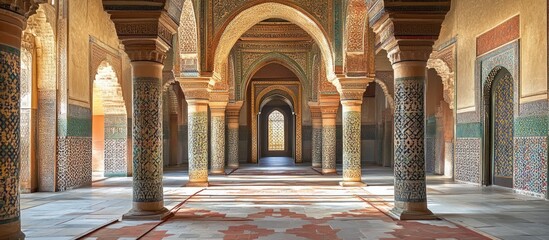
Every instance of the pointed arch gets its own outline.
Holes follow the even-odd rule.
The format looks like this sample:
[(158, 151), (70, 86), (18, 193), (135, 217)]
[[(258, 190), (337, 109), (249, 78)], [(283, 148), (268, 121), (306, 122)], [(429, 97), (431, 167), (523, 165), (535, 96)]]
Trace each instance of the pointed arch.
[(244, 84), (240, 84), (240, 87), (236, 95), (240, 96), (240, 100), (245, 99), (246, 88), (247, 89), (250, 83), (252, 78), (255, 74), (258, 71), (265, 66), (272, 63), (276, 63), (281, 65), (285, 67), (294, 73), (299, 79), (302, 83), (303, 87), (307, 92), (311, 85), (307, 77), (305, 70), (295, 61), (291, 58), (283, 53), (274, 52), (272, 53), (268, 53), (264, 55), (255, 61), (248, 67), (243, 75), (242, 81), (245, 81)]
[(243, 10), (228, 22), (224, 29), (216, 39), (213, 58), (213, 71), (214, 79), (219, 80), (219, 74), (224, 63), (227, 59), (231, 50), (239, 38), (248, 30), (259, 22), (272, 18), (284, 19), (297, 25), (310, 34), (319, 47), (323, 56), (326, 74), (330, 81), (335, 79), (333, 51), (328, 37), (326, 33), (319, 24), (316, 23), (312, 18), (302, 11), (290, 6), (284, 4), (271, 2), (256, 5)]

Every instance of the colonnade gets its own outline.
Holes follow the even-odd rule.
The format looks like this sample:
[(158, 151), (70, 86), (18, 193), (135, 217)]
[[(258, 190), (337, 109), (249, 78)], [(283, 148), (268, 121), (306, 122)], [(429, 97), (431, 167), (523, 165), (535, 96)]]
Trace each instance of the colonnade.
[[(123, 217), (142, 219), (163, 218), (168, 212), (163, 203), (162, 173), (162, 123), (161, 84), (163, 63), (171, 43), (171, 36), (176, 32), (177, 26), (165, 12), (153, 12), (146, 17), (121, 12), (112, 12), (111, 18), (117, 27), (119, 36), (132, 63), (133, 101), (133, 209)], [(394, 69), (395, 83), (394, 141), (395, 145), (395, 207), (391, 212), (399, 219), (428, 219), (434, 217), (427, 207), (426, 195), (424, 147), (424, 85), (426, 74), (426, 63), (438, 32), (434, 31), (432, 39), (424, 37), (419, 41), (406, 37), (407, 45), (395, 38), (396, 33), (386, 31), (397, 29), (387, 27), (388, 18), (380, 18), (380, 23), (374, 25), (374, 31), (383, 37), (381, 46), (388, 51)], [(19, 155), (20, 101), (20, 57), (21, 37), (25, 24), (25, 13), (0, 8), (0, 80), (2, 87), (0, 91), (0, 129), (1, 136), (0, 159), (1, 166), (0, 187), (2, 194), (0, 208), (0, 239), (18, 239), (23, 237), (20, 226), (19, 191), (20, 159)], [(232, 168), (238, 167), (238, 116), (242, 103), (211, 101), (210, 91), (211, 77), (199, 77), (191, 79), (179, 79), (188, 103), (189, 149), (189, 186), (208, 186), (208, 106), (212, 111), (211, 132), (212, 173), (224, 172), (225, 160), (225, 138), (229, 141), (228, 165)], [(368, 79), (351, 79), (339, 77), (332, 80), (339, 85), (339, 95), (322, 97), (314, 107), (313, 122), (313, 167), (321, 167), (324, 174), (335, 173), (335, 118), (340, 102), (343, 109), (343, 177), (342, 186), (361, 186), (360, 145), (360, 125), (362, 97)], [(135, 31), (132, 21), (152, 27)], [(228, 122), (228, 137), (225, 136), (225, 118)], [(446, 12), (442, 11), (439, 15), (443, 17)]]

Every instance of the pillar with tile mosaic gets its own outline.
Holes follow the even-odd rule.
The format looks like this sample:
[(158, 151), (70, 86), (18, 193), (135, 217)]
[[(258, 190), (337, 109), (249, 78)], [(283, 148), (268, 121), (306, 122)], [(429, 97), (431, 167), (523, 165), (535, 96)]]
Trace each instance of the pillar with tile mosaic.
[(228, 103), (226, 112), (227, 118), (227, 140), (228, 158), (228, 162), (227, 164), (229, 168), (235, 169), (239, 167), (239, 146), (238, 148), (239, 142), (239, 131), (240, 123), (239, 125), (240, 112), (244, 101), (238, 101), (233, 103)]
[[(25, 24), (25, 19), (23, 15), (26, 8), (16, 9), (9, 9), (9, 7), (4, 5), (0, 5), (0, 82), (2, 82), (2, 87), (0, 90), (0, 122), (2, 123), (0, 129), (1, 136), (0, 161), (0, 187), (2, 194), (0, 206), (0, 237), (10, 239), (23, 239), (25, 235), (21, 232), (20, 211), (20, 170), (21, 166), (20, 145), (20, 107), (21, 101), (20, 97), (21, 69), (21, 40), (23, 28)], [(24, 4), (29, 4), (25, 0)], [(22, 12), (13, 11), (11, 10), (17, 10)]]

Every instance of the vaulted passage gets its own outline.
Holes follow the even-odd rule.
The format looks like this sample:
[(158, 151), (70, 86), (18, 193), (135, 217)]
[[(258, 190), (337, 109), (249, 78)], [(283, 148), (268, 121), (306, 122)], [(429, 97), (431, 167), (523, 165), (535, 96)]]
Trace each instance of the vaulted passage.
[(547, 239), (549, 235), (548, 170), (548, 20), (549, 6), (545, 0), (439, 0), (435, 1), (293, 0), (133, 0), (0, 0), (0, 239), (54, 239), (441, 239)]

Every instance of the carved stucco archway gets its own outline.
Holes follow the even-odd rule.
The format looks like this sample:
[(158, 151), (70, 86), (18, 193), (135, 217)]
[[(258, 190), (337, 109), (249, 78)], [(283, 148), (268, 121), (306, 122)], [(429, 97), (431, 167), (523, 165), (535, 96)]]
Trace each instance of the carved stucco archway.
[[(52, 128), (51, 124), (57, 120), (57, 58), (57, 51), (55, 37), (55, 10), (50, 4), (41, 4), (35, 14), (29, 17), (27, 23), (27, 27), (24, 31), (24, 35), (34, 40), (33, 60), (36, 65), (35, 76), (30, 78), (33, 82), (32, 87), (36, 87), (36, 96), (32, 96), (37, 100), (36, 122), (31, 124), (36, 124), (36, 128), (40, 130), (36, 132), (36, 141), (37, 147), (35, 152), (37, 171), (37, 191), (55, 191), (57, 180), (56, 170), (57, 162), (56, 158), (57, 140), (57, 132), (56, 128)], [(22, 158), (22, 164), (25, 168), (31, 166), (26, 166), (26, 160)], [(22, 104), (25, 102), (25, 93), (23, 92)]]
[(239, 38), (248, 30), (259, 22), (272, 18), (277, 18), (289, 21), (297, 25), (310, 34), (316, 43), (320, 48), (323, 57), (327, 79), (331, 80), (335, 80), (333, 53), (329, 39), (321, 27), (309, 16), (305, 13), (293, 7), (284, 4), (271, 2), (256, 5), (252, 7), (243, 10), (237, 15), (233, 19), (229, 20), (217, 42), (214, 53), (213, 74), (215, 79), (220, 80), (219, 74), (223, 65), (227, 60), (231, 50)]
[[(258, 84), (265, 84), (270, 86), (260, 91), (256, 98), (255, 93), (255, 87), (252, 86), (251, 118), (252, 126), (251, 160), (253, 164), (258, 162), (258, 133), (257, 128), (258, 124), (256, 115), (257, 116), (260, 110), (261, 102), (271, 94), (274, 94), (278, 91), (289, 97), (293, 104), (296, 117), (295, 150), (295, 163), (302, 163), (302, 131), (301, 88), (301, 84), (298, 82), (270, 82), (267, 81), (263, 82), (258, 82)], [(299, 90), (297, 96), (292, 90), (280, 84), (289, 85), (297, 85)], [(280, 85), (273, 85), (278, 84)]]
[[(93, 115), (92, 126), (93, 130), (92, 137), (92, 147), (95, 152), (92, 156), (92, 162), (95, 170), (103, 171), (105, 176), (127, 176), (128, 170), (127, 143), (127, 111), (124, 100), (120, 83), (112, 64), (107, 61), (103, 61), (98, 67), (93, 82)], [(102, 134), (97, 131), (104, 131)]]
[(454, 109), (454, 96), (455, 92), (454, 73), (450, 67), (446, 62), (441, 59), (435, 58), (430, 58), (427, 63), (427, 68), (436, 70), (437, 74), (441, 77), (443, 86), (443, 97), (445, 102), (449, 105), (450, 109)]
[(265, 66), (274, 63), (279, 64), (285, 67), (294, 73), (302, 84), (306, 90), (310, 88), (310, 82), (304, 69), (295, 61), (293, 59), (282, 53), (275, 53), (268, 53), (264, 55), (249, 66), (244, 72), (242, 79), (245, 81), (244, 84), (240, 84), (239, 92), (235, 95), (240, 96), (241, 100), (246, 98), (245, 94), (248, 87), (254, 75)]
[(377, 83), (382, 90), (385, 95), (387, 102), (392, 112), (394, 112), (394, 100), (393, 96), (390, 91), (387, 85), (384, 81), (381, 80), (376, 78), (373, 83)]

